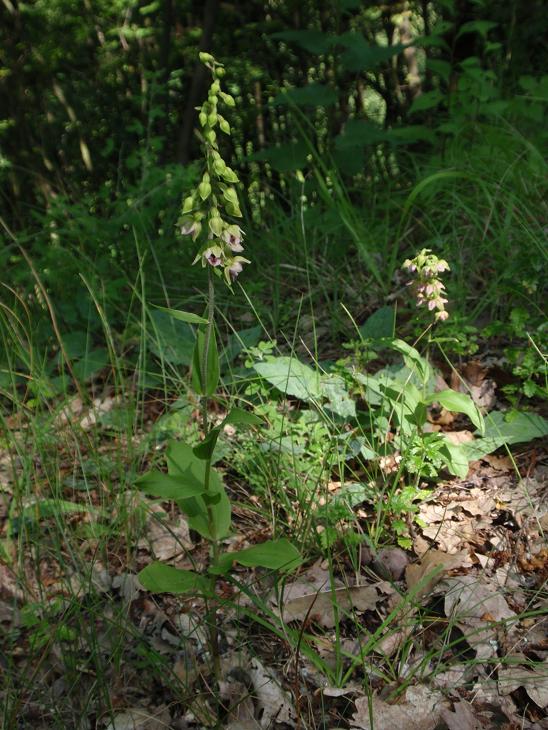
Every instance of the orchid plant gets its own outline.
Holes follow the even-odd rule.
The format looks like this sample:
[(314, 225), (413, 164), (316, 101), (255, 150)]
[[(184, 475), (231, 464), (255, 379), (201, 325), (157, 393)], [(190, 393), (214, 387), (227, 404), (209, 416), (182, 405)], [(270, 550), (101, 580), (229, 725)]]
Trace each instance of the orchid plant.
[(160, 308), (174, 318), (197, 326), (196, 339), (192, 368), (192, 387), (201, 400), (203, 440), (195, 446), (177, 442), (170, 443), (167, 450), (167, 474), (156, 468), (138, 479), (137, 484), (146, 493), (162, 500), (174, 500), (186, 516), (190, 528), (210, 543), (210, 559), (206, 573), (181, 569), (158, 562), (151, 563), (139, 573), (139, 580), (145, 588), (155, 593), (190, 594), (201, 596), (206, 601), (211, 653), (216, 676), (220, 678), (220, 660), (216, 608), (217, 604), (216, 583), (219, 576), (227, 576), (236, 562), (244, 566), (286, 571), (300, 564), (299, 551), (285, 538), (271, 540), (236, 551), (223, 551), (223, 542), (231, 533), (231, 506), (220, 472), (213, 468), (213, 454), (220, 434), (227, 425), (259, 427), (263, 420), (251, 412), (238, 407), (230, 409), (220, 424), (214, 425), (210, 422), (209, 403), (219, 386), (220, 372), (214, 319), (215, 313), (215, 279), (223, 279), (230, 288), (249, 260), (239, 255), (243, 250), (243, 232), (236, 220), (242, 217), (236, 185), (239, 181), (237, 175), (224, 161), (218, 144), (217, 129), (230, 136), (230, 124), (220, 112), (221, 107), (235, 107), (235, 99), (220, 88), (225, 69), (210, 53), (200, 53), (200, 59), (212, 73), (212, 81), (208, 94), (199, 112), (205, 169), (198, 187), (183, 200), (181, 217), (178, 222), (178, 234), (190, 238), (199, 245), (193, 264), (200, 263), (208, 269), (207, 307), (204, 317), (189, 312)]
[(434, 312), (435, 321), (443, 321), (448, 319), (449, 314), (444, 308), (448, 300), (444, 297), (445, 287), (438, 275), (450, 269), (448, 263), (444, 260), (431, 253), (430, 249), (424, 248), (412, 259), (407, 259), (402, 267), (412, 274), (413, 278), (408, 284), (414, 292), (417, 306), (425, 306), (429, 311)]

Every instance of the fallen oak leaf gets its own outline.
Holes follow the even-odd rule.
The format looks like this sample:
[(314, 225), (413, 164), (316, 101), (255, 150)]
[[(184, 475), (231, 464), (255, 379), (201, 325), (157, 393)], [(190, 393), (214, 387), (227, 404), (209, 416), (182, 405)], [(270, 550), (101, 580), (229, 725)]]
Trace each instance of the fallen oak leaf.
[(514, 691), (519, 687), (523, 687), (533, 702), (542, 709), (548, 707), (548, 658), (533, 668), (521, 666), (517, 666), (507, 667), (498, 671), (498, 688), (501, 695), (507, 695)]
[(482, 730), (486, 729), (490, 726), (485, 724), (470, 703), (461, 700), (454, 703), (454, 707), (453, 712), (444, 707), (440, 713), (441, 717), (447, 726), (448, 730)]
[[(440, 722), (441, 710), (448, 707), (448, 703), (440, 692), (432, 690), (424, 686), (408, 687), (402, 698), (396, 704), (388, 704), (376, 695), (371, 698), (371, 707), (369, 697), (358, 698), (355, 703), (356, 711), (353, 716), (351, 727), (363, 730), (393, 730), (397, 728), (404, 730), (434, 730)], [(369, 722), (372, 716), (373, 723)]]
[(468, 557), (467, 551), (462, 551), (455, 554), (450, 554), (437, 550), (431, 550), (422, 557), (419, 563), (408, 565), (405, 572), (408, 588), (412, 591), (417, 588), (415, 595), (419, 599), (431, 592), (432, 588), (444, 577), (445, 573), (463, 565)]
[(275, 675), (273, 670), (267, 670), (257, 658), (252, 658), (248, 672), (254, 690), (253, 694), (256, 700), (257, 709), (260, 715), (260, 728), (271, 728), (274, 723), (285, 723), (294, 727), (296, 713), (289, 696), (282, 688)]
[(366, 585), (347, 588), (338, 588), (334, 590), (323, 590), (297, 597), (286, 602), (279, 608), (284, 621), (288, 622), (309, 619), (317, 622), (326, 628), (333, 628), (337, 622), (337, 612), (343, 612), (347, 613), (353, 610), (360, 612), (375, 609), (380, 597), (375, 585)]

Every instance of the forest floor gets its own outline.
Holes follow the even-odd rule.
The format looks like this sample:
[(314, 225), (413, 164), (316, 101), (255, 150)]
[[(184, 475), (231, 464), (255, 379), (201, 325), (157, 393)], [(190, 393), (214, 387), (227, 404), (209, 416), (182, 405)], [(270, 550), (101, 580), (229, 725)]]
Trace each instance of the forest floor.
[[(238, 567), (230, 580), (219, 579), (216, 619), (220, 637), (221, 682), (213, 677), (203, 599), (147, 593), (135, 577), (153, 558), (181, 568), (206, 569), (209, 549), (189, 527), (176, 506), (143, 496), (124, 481), (155, 425), (170, 412), (161, 394), (152, 392), (142, 404), (143, 426), (130, 437), (115, 424), (124, 415), (119, 395), (97, 382), (87, 404), (79, 395), (54, 406), (38, 432), (31, 413), (19, 411), (6, 421), (18, 453), (7, 447), (0, 455), (0, 529), (6, 558), (0, 565), (0, 621), (2, 625), (2, 699), (5, 729), (104, 728), (111, 730), (224, 727), (233, 730), (272, 728), (475, 730), (494, 728), (537, 730), (548, 727), (548, 590), (548, 464), (545, 438), (498, 450), (471, 463), (466, 478), (438, 478), (408, 520), (410, 547), (334, 541), (327, 550), (309, 550), (299, 571), (276, 581), (267, 572)], [(244, 548), (271, 536), (274, 523), (256, 508), (257, 499), (228, 463), (221, 462), (233, 506), (235, 531), (225, 542), (228, 550)], [(477, 403), (488, 411), (496, 406), (495, 385), (488, 368), (473, 360), (460, 369)], [(475, 439), (464, 418), (447, 411), (431, 411), (428, 428), (451, 434), (456, 443)], [(363, 499), (354, 506), (356, 528), (366, 534), (377, 513), (375, 499)], [(324, 499), (336, 499), (342, 485), (334, 472), (326, 477)], [(32, 496), (22, 496), (15, 485), (24, 478), (32, 483)], [(380, 468), (387, 475), (397, 466), (386, 462)]]

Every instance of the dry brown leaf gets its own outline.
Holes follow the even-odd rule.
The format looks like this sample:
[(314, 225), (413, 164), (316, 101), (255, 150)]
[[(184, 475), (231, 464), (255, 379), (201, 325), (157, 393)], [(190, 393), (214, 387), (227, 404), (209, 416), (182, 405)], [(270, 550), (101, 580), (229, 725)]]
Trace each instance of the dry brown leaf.
[(537, 706), (543, 709), (548, 707), (548, 659), (540, 663), (533, 669), (529, 667), (517, 666), (507, 667), (498, 671), (498, 687), (500, 694), (507, 695), (514, 691), (519, 687), (523, 687), (529, 696)]
[(417, 586), (422, 583), (421, 587), (417, 590), (416, 597), (419, 598), (431, 592), (432, 588), (443, 578), (446, 572), (461, 566), (466, 561), (467, 555), (466, 550), (456, 554), (450, 554), (437, 550), (431, 550), (424, 555), (419, 563), (413, 564), (406, 567), (406, 579), (409, 590), (413, 590)]
[(223, 730), (261, 730), (261, 725), (255, 718), (255, 708), (253, 700), (246, 686), (241, 682), (228, 679), (229, 680), (219, 682), (219, 692), (224, 706), (230, 708), (227, 715), (230, 719)]
[(434, 691), (424, 686), (415, 686), (407, 689), (403, 697), (397, 704), (388, 704), (375, 695), (372, 699), (372, 706), (373, 726), (370, 722), (369, 701), (367, 697), (363, 697), (356, 700), (356, 710), (352, 720), (352, 727), (362, 730), (435, 730), (440, 720), (442, 709), (448, 707), (448, 703), (440, 692)]
[[(286, 584), (284, 591), (284, 602), (288, 602), (299, 597), (320, 591), (327, 590), (330, 586), (330, 576), (328, 568), (323, 566), (323, 560), (318, 560), (295, 580), (290, 583)], [(335, 587), (343, 586), (340, 581), (334, 580)]]
[(457, 431), (445, 432), (445, 438), (450, 442), (456, 445), (458, 445), (476, 440), (472, 432), (468, 430), (461, 430)]
[(447, 511), (454, 515), (456, 519), (447, 519), (437, 524), (432, 522), (426, 527), (422, 529), (423, 535), (436, 542), (442, 551), (452, 554), (456, 553), (462, 549), (465, 544), (483, 544), (484, 540), (480, 532), (490, 527), (492, 523), (489, 519), (479, 518), (481, 519), (468, 518), (461, 514), (455, 515), (454, 511)]
[(104, 730), (165, 730), (170, 727), (170, 714), (166, 706), (154, 708), (146, 708), (138, 707), (130, 708), (121, 713), (117, 714)]
[(516, 614), (509, 607), (496, 584), (479, 579), (473, 575), (463, 575), (446, 579), (441, 586), (446, 592), (444, 603), (444, 609), (447, 616), (456, 621), (457, 625), (465, 635), (466, 640), (475, 651), (479, 659), (489, 658), (496, 655), (498, 646), (496, 640), (496, 623), (515, 618)]
[(436, 673), (432, 678), (432, 685), (441, 689), (454, 689), (462, 686), (470, 680), (470, 673), (474, 671), (473, 666), (462, 664), (453, 664), (444, 671)]
[(476, 711), (471, 704), (462, 699), (454, 704), (453, 712), (443, 707), (440, 713), (441, 717), (447, 726), (449, 730), (482, 730), (489, 727), (482, 722)]
[(353, 609), (359, 612), (370, 610), (374, 610), (379, 600), (379, 594), (374, 584), (347, 588), (339, 588), (333, 591), (329, 590), (319, 591), (284, 602), (281, 614), (284, 621), (289, 622), (298, 620), (302, 621), (308, 618), (317, 622), (328, 629), (336, 625), (337, 618), (334, 605), (339, 613), (351, 611)]
[(146, 536), (139, 540), (138, 547), (142, 549), (149, 549), (155, 559), (162, 561), (169, 560), (181, 555), (193, 548), (188, 525), (185, 519), (179, 515), (173, 520), (169, 520), (162, 506), (155, 504), (150, 506), (151, 513), (146, 522), (147, 529)]
[(372, 566), (376, 573), (383, 578), (396, 581), (401, 578), (409, 561), (407, 553), (400, 548), (394, 547), (380, 549), (373, 561)]
[(295, 710), (288, 693), (283, 690), (272, 670), (267, 671), (263, 665), (257, 658), (253, 658), (250, 663), (250, 667), (248, 671), (253, 686), (257, 709), (260, 716), (260, 728), (270, 728), (275, 723), (284, 723), (294, 726)]

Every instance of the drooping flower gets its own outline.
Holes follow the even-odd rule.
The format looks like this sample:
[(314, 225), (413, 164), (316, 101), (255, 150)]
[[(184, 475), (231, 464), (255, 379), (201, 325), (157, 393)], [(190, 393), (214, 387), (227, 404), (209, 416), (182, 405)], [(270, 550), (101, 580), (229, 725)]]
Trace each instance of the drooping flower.
[(233, 252), (239, 252), (243, 251), (243, 247), (241, 243), (243, 237), (243, 233), (238, 225), (230, 225), (223, 231), (222, 238)]
[(241, 272), (243, 268), (243, 263), (250, 263), (248, 259), (240, 256), (236, 256), (225, 261), (225, 267), (224, 271), (226, 280), (229, 284), (233, 282)]
[(203, 259), (208, 262), (211, 266), (216, 267), (220, 266), (222, 263), (222, 249), (218, 246), (213, 246), (206, 249), (203, 254)]

